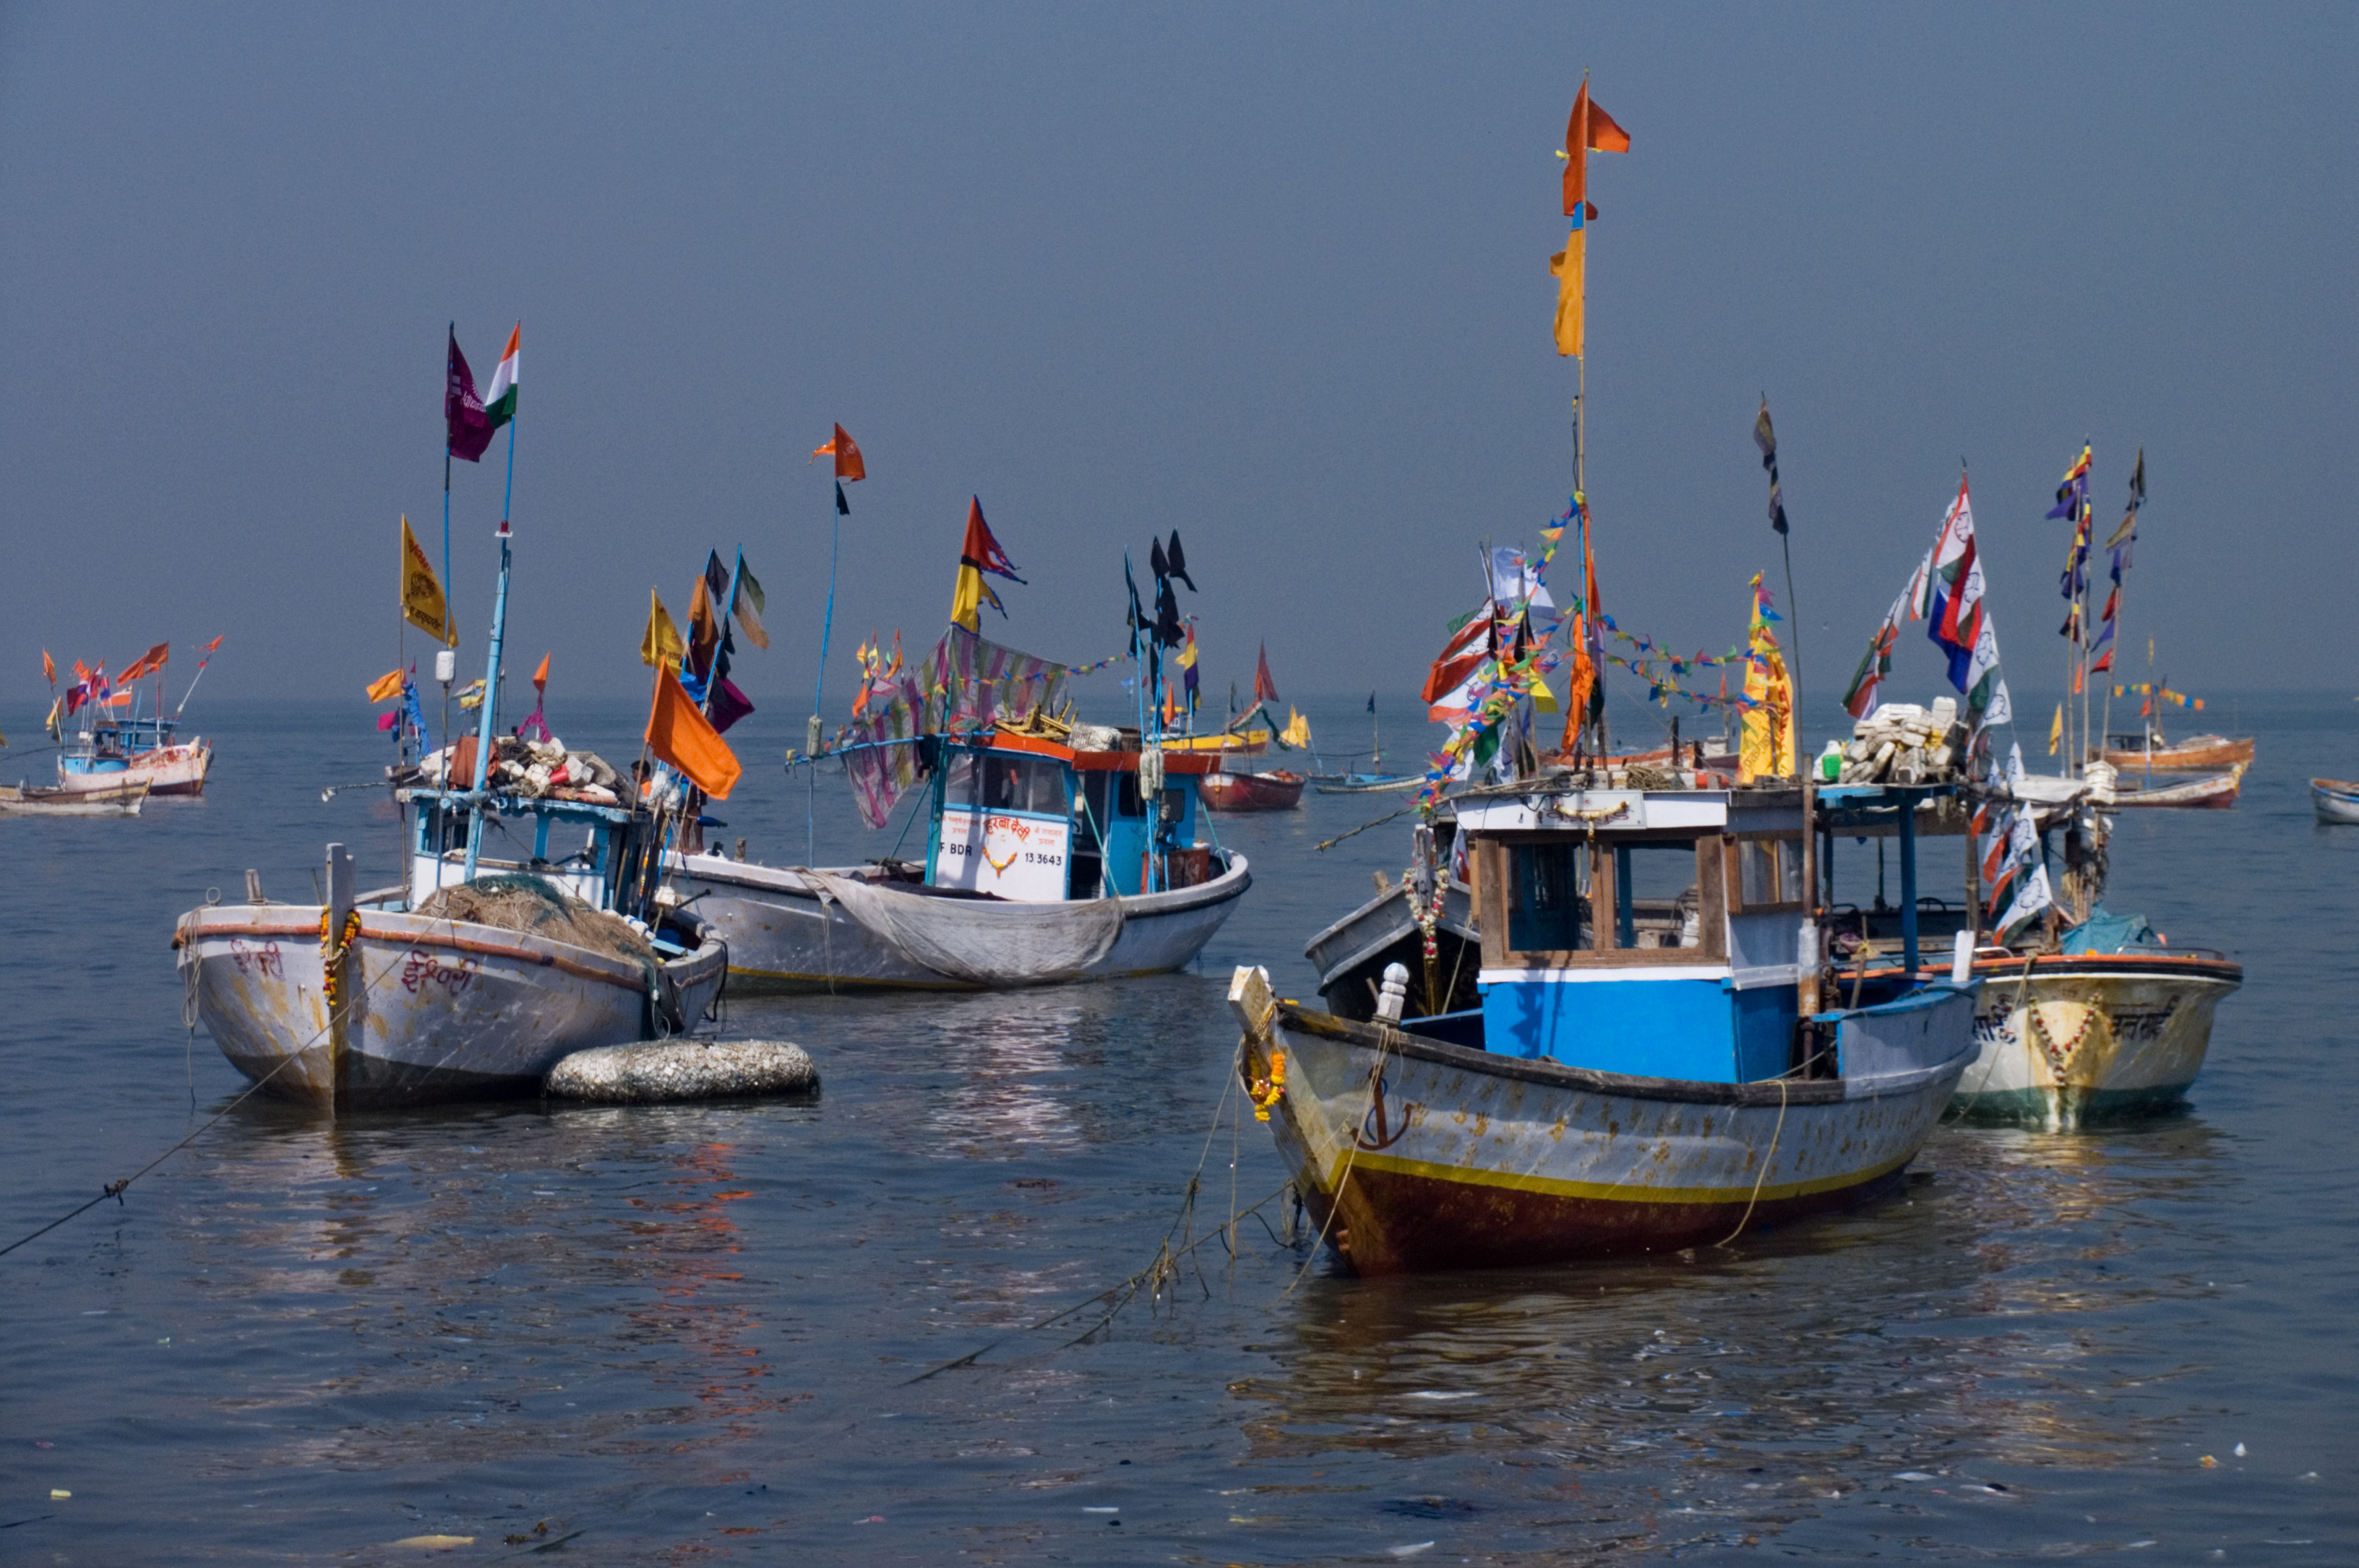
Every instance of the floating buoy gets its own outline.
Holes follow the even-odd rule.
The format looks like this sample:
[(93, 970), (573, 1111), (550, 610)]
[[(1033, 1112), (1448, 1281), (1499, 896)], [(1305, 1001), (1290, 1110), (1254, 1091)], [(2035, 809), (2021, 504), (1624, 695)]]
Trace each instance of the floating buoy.
[(802, 1048), (790, 1043), (771, 1041), (673, 1041), (586, 1049), (563, 1057), (546, 1077), (545, 1091), (550, 1098), (592, 1102), (647, 1103), (712, 1098), (818, 1095), (821, 1085), (814, 1063)]

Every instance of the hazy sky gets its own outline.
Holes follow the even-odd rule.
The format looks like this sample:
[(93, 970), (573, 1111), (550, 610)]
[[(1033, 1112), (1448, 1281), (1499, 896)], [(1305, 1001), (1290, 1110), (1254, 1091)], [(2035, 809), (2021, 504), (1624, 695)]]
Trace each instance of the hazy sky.
[[(525, 323), (511, 647), (555, 654), (553, 695), (631, 691), (648, 586), (679, 610), (707, 546), (742, 544), (768, 590), (774, 650), (745, 657), (737, 678), (768, 714), (808, 712), (827, 572), (830, 481), (805, 456), (841, 419), (867, 453), (844, 541), (828, 714), (842, 717), (854, 639), (874, 628), (929, 646), (944, 621), (970, 492), (1026, 577), (994, 635), (1076, 663), (1122, 646), (1121, 551), (1177, 526), (1187, 543), (1212, 687), (1248, 676), (1256, 641), (1292, 689), (1412, 691), (1453, 616), (1476, 601), (1475, 544), (1527, 540), (1566, 500), (1573, 363), (1553, 354), (1548, 254), (1563, 244), (1555, 148), (1582, 70), (1635, 146), (1591, 164), (1591, 481), (1605, 605), (1626, 626), (1718, 652), (1740, 635), (1747, 578), (1777, 566), (1749, 427), (1766, 389), (1781, 435), (1809, 686), (1830, 702), (1970, 464), (2005, 666), (2023, 685), (2055, 685), (2063, 524), (2040, 520), (2066, 462), (2093, 437), (2101, 527), (2116, 519), (2135, 448), (2146, 446), (2152, 492), (2123, 637), (2190, 687), (2342, 686), (2359, 678), (2349, 629), (2359, 9), (2352, 6), (136, 6), (14, 4), (0, 9), (1, 729), (29, 728), (45, 702), (38, 650), (119, 666), (147, 644), (229, 634), (207, 686), (219, 697), (352, 696), (393, 662), (397, 516), (440, 544), (445, 323), (487, 382), (510, 323)], [(481, 672), (505, 446), (456, 474), (453, 518), (462, 664)], [(1903, 685), (1932, 691), (1931, 650), (1909, 644)]]

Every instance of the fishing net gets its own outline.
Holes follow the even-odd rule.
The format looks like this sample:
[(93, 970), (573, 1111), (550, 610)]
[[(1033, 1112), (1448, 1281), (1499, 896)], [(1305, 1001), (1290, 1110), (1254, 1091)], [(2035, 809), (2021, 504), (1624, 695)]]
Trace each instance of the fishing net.
[(571, 896), (548, 880), (526, 874), (503, 873), (478, 877), (473, 881), (440, 889), (415, 906), (413, 913), (421, 916), (475, 924), (546, 937), (653, 969), (657, 957), (650, 942), (625, 921)]
[(914, 962), (950, 978), (991, 988), (1011, 988), (1071, 979), (1107, 955), (1122, 933), (1125, 916), (1119, 898), (1049, 903), (944, 898), (875, 886), (858, 878), (810, 873), (821, 888), (857, 924)]

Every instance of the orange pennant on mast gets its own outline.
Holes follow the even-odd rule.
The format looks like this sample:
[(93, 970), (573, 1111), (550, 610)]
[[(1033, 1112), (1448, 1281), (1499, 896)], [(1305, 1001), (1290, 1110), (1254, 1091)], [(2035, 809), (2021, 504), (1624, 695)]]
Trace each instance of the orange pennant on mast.
[(537, 692), (544, 694), (549, 676), (550, 663), (550, 654), (545, 652), (544, 656), (531, 678)]
[(840, 424), (834, 424), (832, 437), (829, 442), (814, 449), (812, 456), (832, 455), (834, 466), (834, 477), (840, 481), (853, 481), (864, 479), (864, 463), (858, 447)]
[(1625, 154), (1631, 147), (1630, 136), (1607, 113), (1590, 100), (1584, 78), (1572, 108), (1562, 154), (1567, 165), (1562, 177), (1563, 211), (1567, 217), (1581, 215), (1585, 199), (1585, 154), (1591, 150)]
[(675, 769), (706, 795), (716, 800), (725, 800), (743, 772), (741, 763), (688, 695), (674, 674), (668, 668), (658, 671), (655, 698), (644, 738), (653, 755)]

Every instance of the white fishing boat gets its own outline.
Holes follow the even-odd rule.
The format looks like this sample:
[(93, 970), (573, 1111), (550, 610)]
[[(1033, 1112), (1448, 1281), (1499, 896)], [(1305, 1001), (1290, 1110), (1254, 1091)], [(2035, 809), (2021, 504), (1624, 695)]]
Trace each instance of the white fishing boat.
[(1252, 882), (1245, 856), (1197, 839), (1197, 777), (1218, 764), (1214, 756), (1120, 750), (1118, 731), (1082, 726), (1063, 741), (993, 730), (934, 740), (926, 860), (828, 868), (766, 866), (717, 854), (674, 855), (668, 861), (671, 895), (716, 926), (729, 945), (732, 981), (743, 991), (839, 991), (1010, 988), (1167, 972), (1193, 961)]
[[(82, 727), (60, 747), (57, 788), (72, 793), (105, 793), (134, 781), (145, 783), (154, 796), (201, 795), (214, 751), (201, 736), (184, 741), (178, 739), (181, 714), (223, 638), (201, 646), (199, 667), (178, 708), (168, 715), (164, 712), (164, 672), (169, 662), (169, 643), (158, 643), (110, 680), (103, 665), (94, 673), (75, 665), (76, 683), (52, 706), (52, 730), (62, 716), (82, 713)], [(143, 683), (152, 681), (153, 712), (144, 710), (151, 693)], [(126, 704), (129, 711), (118, 717), (114, 709)]]
[[(1930, 1133), (1972, 1056), (1975, 982), (1966, 975), (1930, 979), (1880, 1006), (1819, 1011), (1802, 790), (1599, 790), (1560, 776), (1460, 798), (1458, 829), (1470, 839), (1483, 960), (1479, 1007), (1435, 1017), (1400, 1017), (1406, 971), (1392, 973), (1384, 1009), (1366, 1023), (1269, 996), (1262, 970), (1239, 969), (1230, 1001), (1244, 1029), (1237, 1071), (1272, 1126), (1305, 1205), (1339, 1257), (1361, 1273), (1545, 1263), (1723, 1242), (1756, 1227), (1864, 1199), (1895, 1183)], [(1688, 881), (1695, 921), (1637, 941), (1639, 891), (1669, 881)], [(1886, 791), (1905, 810), (1925, 789)]]
[(35, 816), (136, 816), (151, 788), (145, 778), (119, 779), (103, 787), (80, 790), (35, 786), (0, 786), (0, 815)]
[[(495, 782), (494, 702), (485, 701), (473, 745), (445, 748), (438, 776), (448, 777), (453, 758), (474, 763), (449, 786), (397, 789), (409, 851), (402, 885), (357, 893), (352, 857), (330, 844), (323, 903), (270, 903), (250, 871), (245, 904), (207, 904), (182, 916), (173, 939), (190, 1004), (232, 1064), (268, 1092), (334, 1112), (535, 1091), (556, 1063), (572, 1052), (681, 1033), (710, 1011), (725, 979), (727, 946), (707, 923), (656, 899), (663, 844), (680, 814), (664, 804), (611, 804), (611, 793)], [(485, 690), (498, 692), (511, 545), (506, 523)], [(481, 854), (487, 824), (531, 854), (496, 860)]]
[(2316, 815), (2321, 821), (2331, 823), (2359, 823), (2359, 782), (2313, 778), (2310, 784)]

